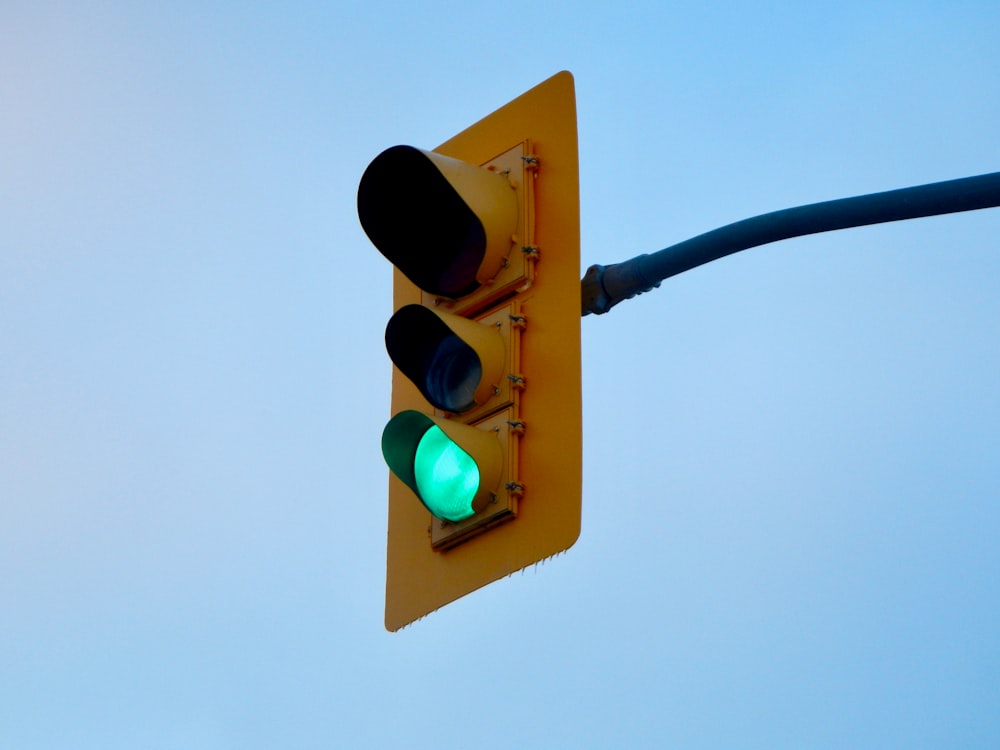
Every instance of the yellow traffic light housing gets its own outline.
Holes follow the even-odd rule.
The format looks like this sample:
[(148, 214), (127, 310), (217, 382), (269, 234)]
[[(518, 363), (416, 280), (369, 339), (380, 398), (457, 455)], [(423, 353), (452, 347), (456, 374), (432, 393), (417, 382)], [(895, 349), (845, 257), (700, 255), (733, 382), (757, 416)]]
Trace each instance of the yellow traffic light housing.
[(361, 223), (375, 246), (416, 286), (430, 293), (453, 298), (464, 297), (494, 277), (510, 250), (511, 240), (517, 227), (518, 207), (510, 182), (503, 175), (456, 159), (406, 146), (395, 146), (381, 153), (367, 168), (359, 187), (358, 204)]
[(430, 152), (400, 145), (382, 152), (366, 169), (358, 190), (359, 218), (371, 241), (394, 264), (394, 313), (386, 328), (386, 346), (393, 363), (392, 417), (383, 432), (382, 451), (390, 470), (385, 627), (393, 631), (478, 588), (571, 547), (580, 533), (581, 451), (579, 196), (575, 99), (572, 76), (563, 71)]
[(386, 330), (386, 348), (394, 364), (417, 386), (424, 398), (436, 408), (450, 413), (461, 413), (484, 404), (497, 394), (507, 356), (501, 320), (494, 326), (484, 325), (460, 316), (416, 304), (402, 306), (391, 318)]

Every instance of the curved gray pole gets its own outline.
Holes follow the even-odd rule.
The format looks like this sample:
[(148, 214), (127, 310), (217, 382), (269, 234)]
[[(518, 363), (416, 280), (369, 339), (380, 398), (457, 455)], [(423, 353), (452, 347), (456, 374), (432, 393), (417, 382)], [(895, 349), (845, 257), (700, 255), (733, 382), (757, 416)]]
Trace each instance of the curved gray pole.
[(793, 237), (859, 226), (1000, 206), (1000, 172), (989, 174), (818, 203), (772, 212), (733, 223), (651, 254), (645, 254), (610, 266), (594, 265), (588, 269), (582, 281), (582, 314), (603, 314), (620, 302), (659, 286), (660, 281), (735, 252)]

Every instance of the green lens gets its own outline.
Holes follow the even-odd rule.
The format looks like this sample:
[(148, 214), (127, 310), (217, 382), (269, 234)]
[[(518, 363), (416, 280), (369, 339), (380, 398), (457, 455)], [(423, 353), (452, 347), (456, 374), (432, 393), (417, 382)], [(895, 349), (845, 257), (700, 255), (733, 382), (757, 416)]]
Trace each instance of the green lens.
[(472, 457), (464, 451), (435, 425), (427, 429), (416, 448), (413, 465), (418, 494), (434, 516), (456, 522), (474, 515), (472, 504), (479, 487), (480, 480), (478, 467)]

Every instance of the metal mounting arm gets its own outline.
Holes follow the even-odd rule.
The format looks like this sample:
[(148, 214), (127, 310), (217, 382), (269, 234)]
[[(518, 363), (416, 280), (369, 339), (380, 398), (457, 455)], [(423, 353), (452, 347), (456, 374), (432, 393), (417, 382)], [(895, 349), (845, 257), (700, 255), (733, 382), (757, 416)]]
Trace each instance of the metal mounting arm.
[(582, 281), (582, 314), (604, 314), (619, 302), (658, 287), (662, 280), (738, 251), (794, 237), (852, 227), (1000, 206), (1000, 172), (801, 206), (764, 214), (727, 225), (651, 254), (643, 254), (623, 262), (607, 266), (593, 265), (587, 271)]

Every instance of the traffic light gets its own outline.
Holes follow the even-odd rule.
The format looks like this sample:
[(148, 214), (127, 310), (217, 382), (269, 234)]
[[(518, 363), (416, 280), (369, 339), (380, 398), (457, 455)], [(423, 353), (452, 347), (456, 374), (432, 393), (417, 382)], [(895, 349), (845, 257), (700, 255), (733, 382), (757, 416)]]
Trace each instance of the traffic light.
[(384, 339), (393, 366), (391, 418), (382, 434), (382, 453), (390, 470), (385, 624), (393, 631), (482, 586), (569, 548), (579, 535), (581, 508), (581, 445), (579, 195), (575, 99), (572, 75), (563, 71), (431, 151), (399, 145), (380, 153), (363, 173), (358, 190), (358, 218), (373, 244), (394, 266), (394, 308)]

